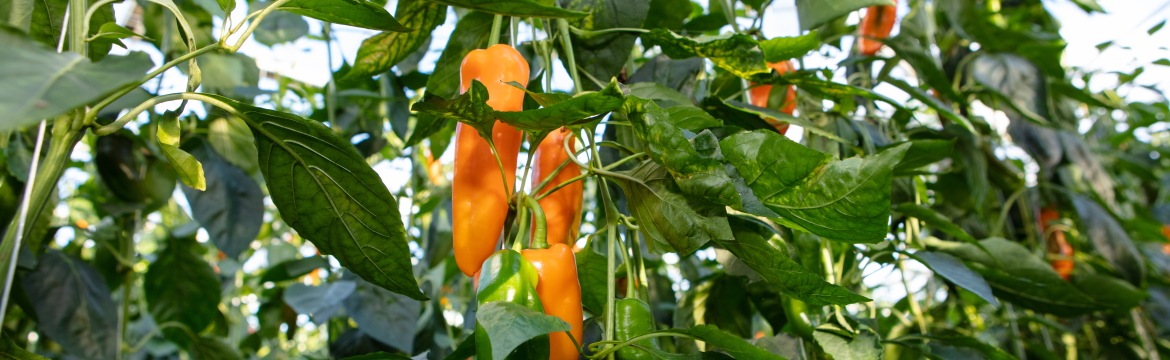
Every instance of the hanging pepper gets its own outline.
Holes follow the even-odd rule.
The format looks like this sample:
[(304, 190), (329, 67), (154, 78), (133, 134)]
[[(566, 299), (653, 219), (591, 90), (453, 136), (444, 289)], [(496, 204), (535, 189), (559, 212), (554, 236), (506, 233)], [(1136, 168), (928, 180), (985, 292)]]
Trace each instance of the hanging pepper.
[[(537, 249), (523, 250), (522, 255), (531, 262), (539, 274), (540, 280), (536, 289), (544, 307), (545, 314), (559, 317), (571, 325), (573, 338), (583, 342), (583, 316), (581, 292), (577, 273), (574, 253), (570, 247), (563, 243), (556, 243), (545, 249)], [(564, 332), (550, 333), (550, 360), (575, 360), (579, 358), (579, 352), (573, 341)]]
[[(509, 208), (508, 199), (515, 181), (516, 164), (522, 136), (520, 131), (506, 124), (498, 122), (493, 126), (493, 141), (503, 166), (504, 176), (500, 175), (501, 170), (489, 145), (475, 130), (460, 122), (457, 127), (452, 200), (453, 241), (457, 264), (464, 275), (471, 276), (478, 270), (485, 259), (495, 251)], [(473, 50), (465, 58), (461, 66), (461, 92), (466, 92), (473, 79), (478, 80), (487, 88), (489, 97), (487, 104), (497, 111), (521, 111), (525, 92), (505, 83), (513, 80), (525, 86), (529, 78), (529, 67), (522, 55), (508, 45), (498, 44), (483, 50)]]
[(807, 340), (813, 339), (813, 334), (815, 329), (815, 325), (811, 321), (809, 317), (809, 308), (807, 304), (799, 300), (793, 299), (787, 296), (782, 295), (781, 298), (782, 303), (788, 323), (787, 326), (790, 332)]
[[(492, 254), (485, 260), (479, 273), (476, 298), (480, 306), (492, 301), (505, 301), (515, 303), (540, 312), (544, 312), (544, 308), (536, 289), (540, 285), (538, 270), (518, 252), (511, 250), (501, 250)], [(549, 354), (549, 338), (547, 334), (532, 339), (519, 346), (506, 358), (519, 360), (530, 359), (546, 359)], [(475, 334), (477, 358), (481, 360), (492, 360), (491, 342), (485, 329), (477, 323)]]
[[(755, 82), (750, 84), (756, 87), (750, 88), (750, 98), (752, 105), (767, 108), (773, 85), (764, 85), (756, 86)], [(795, 95), (795, 89), (793, 85), (787, 85), (785, 98), (780, 111), (792, 116), (796, 106)], [(794, 66), (788, 60), (774, 63), (768, 63), (768, 67), (777, 71), (777, 73), (782, 75), (794, 71)], [(782, 134), (785, 134), (789, 126), (787, 122), (782, 122), (771, 119), (765, 119)]]
[[(868, 6), (866, 14), (859, 26), (860, 32), (858, 39), (860, 53), (865, 56), (871, 56), (877, 53), (883, 45), (882, 40), (888, 37), (896, 21), (896, 7), (891, 5)], [(898, 0), (894, 0), (895, 6)]]
[[(546, 217), (548, 229), (547, 242), (551, 244), (573, 244), (576, 239), (580, 225), (583, 197), (583, 185), (581, 181), (576, 181), (544, 197), (539, 203)], [(563, 163), (569, 160), (569, 155), (565, 150), (563, 144), (566, 137), (571, 136), (573, 131), (563, 128), (551, 132), (540, 144), (534, 154), (536, 160), (533, 166), (534, 177), (532, 181), (533, 189), (542, 182)], [(557, 185), (582, 174), (580, 168), (570, 161), (541, 191), (547, 192)]]
[[(1048, 243), (1048, 253), (1053, 255), (1051, 262), (1053, 268), (1063, 279), (1068, 280), (1074, 268), (1073, 258), (1075, 251), (1066, 240), (1064, 232), (1060, 230), (1052, 230)], [(1047, 235), (1049, 232), (1050, 222), (1059, 220), (1062, 216), (1051, 206), (1042, 209), (1039, 216), (1042, 230)]]
[[(615, 340), (623, 342), (656, 330), (655, 323), (649, 305), (645, 302), (636, 298), (627, 298), (617, 301), (615, 308)], [(645, 360), (656, 359), (651, 353), (633, 346), (627, 346), (617, 350), (617, 359), (624, 360)], [(639, 340), (636, 344), (647, 348), (658, 349), (657, 338)]]

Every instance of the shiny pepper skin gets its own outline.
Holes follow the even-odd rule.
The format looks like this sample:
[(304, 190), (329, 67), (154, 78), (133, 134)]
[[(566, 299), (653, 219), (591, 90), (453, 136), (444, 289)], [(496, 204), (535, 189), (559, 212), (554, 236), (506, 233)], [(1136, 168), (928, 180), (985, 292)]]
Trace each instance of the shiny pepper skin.
[[(565, 243), (556, 243), (545, 249), (524, 250), (521, 254), (531, 262), (539, 274), (540, 280), (536, 289), (544, 307), (545, 314), (559, 317), (572, 326), (571, 334), (578, 341), (583, 341), (583, 313), (581, 299), (581, 293), (573, 250)], [(565, 332), (550, 333), (550, 360), (575, 360), (579, 358), (579, 352), (574, 343)]]
[[(750, 98), (752, 105), (767, 108), (770, 95), (774, 85), (761, 85), (750, 89)], [(795, 97), (796, 97), (794, 85), (788, 85), (783, 105), (780, 111), (790, 115), (794, 112), (796, 105)], [(790, 61), (785, 61), (774, 63), (768, 63), (769, 67), (777, 71), (777, 73), (782, 75), (786, 73), (793, 72), (794, 68)], [(788, 123), (776, 121), (771, 119), (766, 119), (770, 124), (778, 130), (781, 134), (785, 134), (789, 126)], [(753, 87), (756, 84), (752, 83)]]
[[(1049, 254), (1055, 255), (1055, 259), (1051, 260), (1051, 264), (1053, 268), (1063, 279), (1068, 280), (1075, 266), (1073, 259), (1075, 251), (1067, 241), (1064, 232), (1059, 230), (1055, 230), (1049, 235), (1048, 250)], [(1053, 207), (1047, 207), (1041, 210), (1040, 215), (1041, 228), (1044, 233), (1048, 234), (1049, 223), (1061, 219), (1060, 215)]]
[[(641, 300), (634, 298), (627, 298), (617, 301), (615, 308), (615, 340), (623, 342), (656, 330), (655, 323), (648, 304)], [(630, 346), (619, 349), (616, 353), (619, 360), (648, 360), (655, 359), (655, 356), (646, 351)], [(636, 342), (636, 344), (649, 348), (658, 349), (656, 338)]]
[[(472, 128), (462, 123), (457, 124), (452, 192), (453, 245), (458, 266), (465, 275), (471, 276), (479, 269), (484, 260), (496, 250), (508, 211), (508, 197), (515, 180), (516, 163), (522, 137), (521, 132), (508, 125), (498, 122), (493, 126), (493, 140), (503, 166), (507, 189), (501, 179), (500, 169), (488, 143)], [(467, 91), (473, 79), (478, 80), (487, 88), (489, 96), (487, 104), (497, 111), (521, 111), (525, 92), (505, 83), (513, 80), (525, 86), (529, 78), (529, 66), (521, 54), (508, 45), (498, 44), (483, 50), (473, 50), (465, 57), (461, 67), (461, 92)]]
[[(513, 250), (500, 250), (490, 255), (484, 262), (478, 274), (476, 298), (480, 306), (492, 301), (505, 301), (515, 303), (540, 312), (544, 312), (544, 308), (536, 289), (540, 284), (540, 277), (538, 271), (523, 255)], [(547, 358), (549, 353), (549, 335), (543, 335), (532, 339), (519, 346), (507, 358), (516, 360), (539, 359)], [(477, 358), (481, 360), (492, 360), (492, 351), (487, 333), (478, 323), (475, 334)]]
[[(547, 243), (552, 244), (573, 244), (576, 239), (580, 225), (583, 199), (583, 185), (581, 181), (576, 181), (550, 194), (539, 201), (545, 215), (547, 224)], [(564, 149), (563, 143), (565, 138), (572, 135), (572, 131), (563, 128), (551, 132), (541, 143), (535, 152), (535, 162), (533, 168), (534, 175), (532, 181), (533, 188), (543, 181), (564, 162), (568, 160), (569, 156)], [(541, 192), (546, 192), (558, 185), (581, 174), (580, 167), (571, 162), (555, 176)]]
[[(858, 39), (858, 43), (860, 52), (863, 56), (871, 56), (877, 53), (881, 48), (883, 44), (880, 40), (884, 39), (888, 37), (896, 21), (896, 7), (890, 5), (868, 6), (866, 14), (859, 26), (860, 32)], [(894, 0), (895, 4), (898, 2)]]

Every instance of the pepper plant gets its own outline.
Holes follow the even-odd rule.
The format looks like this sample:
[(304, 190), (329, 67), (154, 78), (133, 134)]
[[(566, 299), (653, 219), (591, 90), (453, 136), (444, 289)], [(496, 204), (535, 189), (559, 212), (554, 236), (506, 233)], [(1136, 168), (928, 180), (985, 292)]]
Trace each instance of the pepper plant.
[[(1144, 68), (1108, 75), (1063, 65), (1060, 25), (1039, 0), (796, 0), (792, 19), (769, 0), (396, 0), (126, 0), (1, 0), (0, 5), (0, 225), (0, 270), (5, 271), (0, 307), (0, 354), (15, 359), (804, 359), (1159, 359), (1170, 352), (1170, 217), (1165, 121), (1170, 103), (1128, 101)], [(269, 47), (322, 41), (329, 54), (328, 82), (317, 86), (291, 73), (263, 72), (246, 53), (251, 41)], [(369, 32), (351, 60), (333, 64), (343, 26)], [(763, 29), (773, 21), (799, 24), (799, 36), (768, 37)], [(1118, 88), (1093, 92), (1086, 84), (1104, 76), (1118, 79)], [(182, 74), (183, 89), (166, 91), (165, 74)], [(1088, 13), (1104, 11), (1092, 0), (1070, 0)]]

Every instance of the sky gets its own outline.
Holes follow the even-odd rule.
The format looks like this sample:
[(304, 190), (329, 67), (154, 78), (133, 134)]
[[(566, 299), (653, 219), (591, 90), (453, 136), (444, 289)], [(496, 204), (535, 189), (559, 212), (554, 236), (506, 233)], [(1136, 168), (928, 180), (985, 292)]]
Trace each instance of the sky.
[[(1157, 59), (1170, 58), (1170, 28), (1151, 35), (1146, 30), (1170, 17), (1170, 0), (1152, 1), (1135, 0), (1101, 1), (1106, 13), (1088, 14), (1068, 0), (1043, 0), (1045, 7), (1062, 23), (1061, 34), (1068, 44), (1063, 57), (1064, 66), (1076, 69), (1075, 74), (1094, 73), (1088, 87), (1095, 92), (1117, 87), (1117, 77), (1110, 72), (1130, 72), (1135, 68), (1145, 65), (1146, 71), (1135, 81), (1141, 85), (1151, 85), (1170, 92), (1170, 67), (1149, 64)], [(329, 56), (335, 69), (344, 61), (352, 63), (362, 40), (377, 32), (345, 26), (334, 26), (335, 41), (330, 54), (322, 41), (303, 38), (293, 42), (269, 47), (254, 41), (247, 41), (239, 52), (255, 58), (260, 69), (281, 74), (313, 85), (324, 86), (329, 80)], [(763, 33), (768, 38), (800, 35), (794, 0), (777, 0), (765, 11)], [(891, 285), (879, 287), (873, 295), (874, 299), (896, 301), (905, 295), (900, 276), (890, 267), (866, 269), (868, 285)], [(453, 10), (449, 10), (447, 22), (436, 29), (429, 49), (420, 66), (420, 71), (430, 73), (454, 27), (455, 19)], [(374, 166), (392, 191), (404, 185), (408, 163), (401, 161), (385, 161)], [(805, 57), (805, 66), (834, 68), (847, 54), (832, 49)], [(1147, 89), (1128, 86), (1118, 90), (1120, 95), (1131, 101), (1158, 101), (1161, 95)], [(164, 74), (162, 93), (182, 92), (185, 86), (185, 77), (174, 68)], [(1006, 132), (1007, 118), (987, 107), (976, 107), (975, 114), (984, 116), (1001, 135)], [(916, 262), (909, 262), (910, 288), (918, 289), (926, 284), (930, 271)], [(151, 55), (156, 64), (162, 64), (161, 54), (148, 43), (132, 40), (126, 42), (130, 50), (115, 48), (115, 52), (142, 51)], [(561, 65), (555, 64), (554, 89), (566, 91), (571, 89), (571, 81)], [(125, 25), (135, 4), (132, 0), (115, 5), (118, 22)], [(86, 179), (83, 171), (67, 173), (62, 190), (73, 189)], [(899, 101), (909, 98), (903, 93), (887, 85), (875, 90)], [(1010, 158), (1027, 157), (1019, 149), (1008, 146), (1003, 155)], [(319, 35), (322, 27), (320, 21), (309, 19), (310, 33)], [(531, 31), (525, 26), (518, 32), (520, 42), (531, 40)], [(260, 88), (275, 89), (276, 81), (266, 78), (260, 83)], [(247, 15), (243, 2), (231, 17), (239, 19)], [(908, 1), (900, 1), (899, 18), (908, 12)], [(1114, 45), (1099, 52), (1096, 45), (1112, 40)], [(802, 131), (788, 131), (789, 136), (799, 141)], [(177, 103), (159, 105), (158, 110), (174, 109)], [(201, 107), (187, 107), (198, 114), (203, 116)], [(403, 199), (403, 210), (411, 209), (408, 199)], [(714, 258), (714, 251), (700, 253), (704, 257)], [(858, 23), (858, 14), (853, 14), (848, 22)], [(451, 159), (450, 150), (441, 159), (448, 163)], [(222, 19), (216, 17), (216, 37)], [(396, 1), (392, 0), (386, 6), (393, 11)], [(844, 81), (842, 70), (834, 80)], [(744, 25), (749, 25), (750, 19), (740, 19)], [(183, 200), (180, 192), (176, 191), (176, 199)], [(1083, 85), (1078, 79), (1074, 84)]]

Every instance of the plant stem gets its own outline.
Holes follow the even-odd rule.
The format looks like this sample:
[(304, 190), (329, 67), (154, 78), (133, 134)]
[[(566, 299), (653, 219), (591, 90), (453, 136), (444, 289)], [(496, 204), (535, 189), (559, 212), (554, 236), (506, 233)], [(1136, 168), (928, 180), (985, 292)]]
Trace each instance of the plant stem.
[(568, 63), (565, 67), (569, 69), (570, 75), (574, 83), (574, 94), (582, 92), (583, 88), (578, 72), (569, 32), (569, 24), (564, 18), (557, 18), (557, 23), (563, 47)]
[(493, 46), (499, 43), (499, 36), (502, 28), (503, 16), (498, 14), (494, 15), (488, 46)]
[(568, 29), (574, 34), (582, 36), (594, 36), (609, 33), (626, 32), (642, 34), (650, 33), (652, 31), (638, 28), (611, 28), (599, 30), (585, 30), (573, 26), (569, 26)]
[(84, 0), (69, 0), (70, 15), (69, 16), (69, 45), (70, 51), (86, 56), (87, 54), (87, 44), (86, 40), (87, 30), (87, 11), (88, 1)]
[(225, 45), (228, 50), (232, 52), (236, 52), (256, 29), (261, 21), (270, 13), (291, 0), (277, 0), (263, 9), (249, 25), (247, 29), (241, 34), (235, 45), (230, 46), (226, 46), (226, 42), (230, 35), (235, 34), (225, 34), (221, 39), (220, 43)]
[(327, 64), (330, 75), (330, 80), (327, 84), (326, 91), (326, 100), (327, 120), (334, 131), (340, 134), (342, 130), (340, 126), (336, 121), (337, 95), (336, 79), (334, 75), (334, 71), (332, 46), (331, 25), (329, 22), (323, 22), (322, 34), (325, 39), (327, 54)]
[(1147, 354), (1147, 359), (1152, 360), (1160, 360), (1160, 355), (1157, 348), (1152, 339), (1148, 330), (1145, 326), (1145, 322), (1141, 314), (1141, 307), (1135, 307), (1130, 310), (1132, 319), (1134, 323), (1134, 327), (1140, 338), (1144, 349)]
[(534, 224), (531, 245), (530, 243), (530, 248), (537, 249), (544, 249), (548, 247), (547, 238), (547, 221), (544, 213), (538, 201), (533, 198), (528, 196), (524, 196), (525, 203), (532, 212), (534, 220)]
[(904, 262), (905, 262), (906, 255), (901, 255), (896, 263), (901, 276), (903, 285), (907, 293), (907, 297), (909, 301), (912, 312), (919, 326), (920, 334), (928, 334), (925, 318), (921, 308), (908, 283)]
[[(92, 124), (98, 113), (107, 106), (151, 79), (162, 74), (165, 71), (181, 63), (190, 59), (215, 50), (221, 49), (222, 45), (216, 43), (183, 55), (167, 63), (148, 74), (141, 80), (135, 83), (122, 88), (122, 89), (101, 101), (87, 112), (82, 123), (87, 126)], [(120, 129), (128, 122), (134, 118), (123, 118), (110, 124), (102, 126), (94, 130), (95, 134), (101, 136), (108, 135)]]

